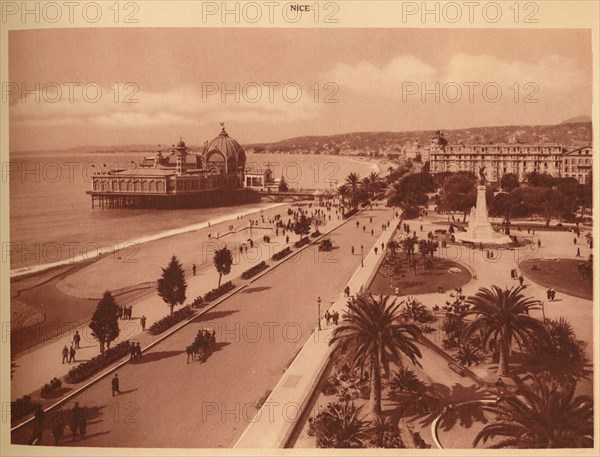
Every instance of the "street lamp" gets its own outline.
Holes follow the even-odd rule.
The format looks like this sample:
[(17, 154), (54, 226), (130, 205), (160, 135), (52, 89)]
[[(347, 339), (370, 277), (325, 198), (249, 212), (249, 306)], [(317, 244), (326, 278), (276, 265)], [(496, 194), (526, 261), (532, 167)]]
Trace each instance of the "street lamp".
[(363, 255), (364, 247), (361, 243), (361, 267), (364, 267), (364, 257)]
[(322, 330), (321, 326), (320, 309), (321, 303), (321, 299), (320, 295), (317, 299), (318, 309), (318, 330), (320, 331)]

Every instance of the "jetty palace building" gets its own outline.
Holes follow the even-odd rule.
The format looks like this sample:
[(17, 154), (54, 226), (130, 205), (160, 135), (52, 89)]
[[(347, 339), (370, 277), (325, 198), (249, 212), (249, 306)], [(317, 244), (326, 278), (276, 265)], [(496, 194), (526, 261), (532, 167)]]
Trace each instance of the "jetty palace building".
[(558, 144), (533, 144), (511, 143), (489, 144), (448, 144), (439, 130), (433, 138), (429, 149), (430, 173), (466, 171), (479, 175), (479, 170), (483, 168), (487, 180), (491, 182), (497, 182), (506, 174), (516, 174), (521, 181), (525, 179), (527, 174), (532, 172), (547, 173), (555, 177), (568, 177), (576, 179), (580, 184), (588, 183), (591, 179), (591, 172), (593, 163), (592, 146), (573, 148), (568, 148)]
[[(239, 143), (228, 135), (222, 123), (222, 132), (200, 150), (190, 150), (182, 140), (167, 151), (171, 154), (166, 156), (160, 150), (152, 157), (147, 157), (139, 163), (126, 168), (101, 170), (92, 175), (92, 189), (87, 192), (92, 197), (92, 206), (115, 208), (121, 207), (146, 208), (177, 208), (219, 206), (244, 203), (257, 200), (255, 193), (244, 186), (244, 174), (246, 162), (246, 155)], [(170, 161), (174, 156), (175, 162)]]

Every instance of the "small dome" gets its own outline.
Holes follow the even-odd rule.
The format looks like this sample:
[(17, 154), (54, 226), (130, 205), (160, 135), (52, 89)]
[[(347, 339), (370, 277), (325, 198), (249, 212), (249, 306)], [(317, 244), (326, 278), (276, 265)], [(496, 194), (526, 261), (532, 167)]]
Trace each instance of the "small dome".
[(180, 139), (181, 140), (177, 143), (177, 147), (180, 148), (186, 147), (185, 143)]

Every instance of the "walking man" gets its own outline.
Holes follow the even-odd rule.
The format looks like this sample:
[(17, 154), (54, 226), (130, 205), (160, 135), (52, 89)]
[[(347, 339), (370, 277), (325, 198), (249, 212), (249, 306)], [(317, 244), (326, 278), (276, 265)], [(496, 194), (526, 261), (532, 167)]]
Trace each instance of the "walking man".
[(66, 345), (65, 345), (62, 350), (62, 362), (63, 364), (67, 362), (68, 361), (69, 351)]
[(116, 372), (115, 374), (111, 381), (112, 393), (113, 398), (115, 395), (115, 393), (120, 394), (119, 384), (119, 380), (118, 375)]
[(194, 277), (196, 274), (196, 266), (194, 263), (192, 267), (193, 275)]
[(71, 345), (69, 352), (69, 359), (68, 363), (75, 362), (75, 359), (76, 351), (73, 347), (73, 345)]
[(79, 333), (80, 332), (76, 331), (73, 338), (73, 342), (75, 347), (75, 349), (80, 349), (80, 342), (81, 338)]
[(524, 279), (522, 275), (520, 275), (518, 279), (519, 279), (520, 286), (523, 286)]
[(141, 324), (142, 331), (145, 331), (146, 322), (146, 318), (145, 315), (143, 315), (140, 320), (140, 324)]
[(351, 246), (351, 254), (354, 255), (355, 251), (355, 250), (354, 246)]
[(580, 258), (581, 256), (580, 249), (578, 246), (577, 250), (576, 257)]

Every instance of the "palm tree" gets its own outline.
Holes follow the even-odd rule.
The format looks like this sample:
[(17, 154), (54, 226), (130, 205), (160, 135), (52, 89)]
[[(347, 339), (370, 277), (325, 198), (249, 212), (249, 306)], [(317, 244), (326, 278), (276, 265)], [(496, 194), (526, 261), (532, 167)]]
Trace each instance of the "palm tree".
[(369, 177), (367, 176), (366, 175), (361, 181), (364, 187), (365, 191), (368, 197), (371, 184), (371, 181)]
[(340, 355), (341, 363), (346, 364), (351, 368), (360, 367), (362, 373), (368, 370), (370, 377), (370, 399), (371, 409), (375, 416), (381, 416), (381, 369), (387, 378), (389, 375), (389, 366), (392, 361), (402, 367), (403, 363), (402, 354), (410, 359), (413, 364), (420, 365), (417, 359), (421, 357), (421, 352), (415, 343), (420, 334), (418, 328), (414, 325), (401, 322), (400, 303), (396, 303), (395, 299), (389, 303), (389, 296), (379, 296), (379, 299), (371, 295), (359, 297), (348, 305), (348, 310), (343, 317), (343, 323), (335, 329), (330, 344), (339, 343), (335, 349), (336, 353)]
[(478, 365), (482, 360), (481, 355), (478, 348), (470, 343), (464, 344), (466, 345), (461, 344), (458, 349), (456, 356), (455, 356), (458, 362), (469, 367), (473, 364)]
[(345, 206), (345, 200), (349, 193), (349, 189), (348, 188), (346, 185), (342, 185), (337, 189), (342, 201), (342, 206)]
[(425, 391), (427, 386), (424, 382), (417, 377), (414, 371), (407, 368), (402, 368), (395, 372), (392, 378), (389, 382), (388, 385), (390, 389), (394, 394), (401, 393), (419, 394)]
[(496, 404), (483, 407), (497, 416), (494, 420), (488, 424), (475, 436), (474, 447), (481, 441), (485, 444), (490, 438), (503, 437), (501, 441), (496, 442), (490, 447), (495, 448), (572, 448), (593, 447), (594, 425), (593, 399), (588, 396), (575, 396), (576, 383), (570, 382), (562, 385), (539, 376), (530, 376), (530, 384), (522, 385), (513, 393), (505, 391)]
[(490, 289), (481, 287), (476, 294), (467, 298), (464, 303), (471, 306), (465, 316), (474, 315), (475, 319), (468, 324), (461, 336), (462, 341), (467, 341), (478, 332), (480, 332), (484, 346), (488, 347), (491, 343), (499, 349), (499, 355), (498, 376), (508, 376), (511, 350), (511, 346), (514, 341), (526, 347), (531, 347), (531, 343), (534, 337), (545, 338), (546, 332), (544, 323), (528, 315), (530, 311), (540, 309), (540, 301), (533, 298), (525, 298), (522, 292), (526, 286), (520, 286), (509, 289), (502, 289), (494, 284)]
[(360, 175), (356, 173), (352, 172), (347, 177), (345, 181), (345, 182), (351, 186), (352, 190), (352, 203), (355, 208), (357, 207), (356, 196), (356, 190), (358, 185), (360, 181)]
[(216, 250), (213, 258), (213, 262), (217, 271), (219, 274), (219, 278), (218, 287), (222, 286), (221, 285), (221, 280), (223, 275), (227, 275), (230, 273), (232, 264), (233, 264), (233, 259), (231, 251), (226, 247)]
[(379, 173), (372, 171), (368, 176), (373, 187), (376, 185), (379, 177)]

